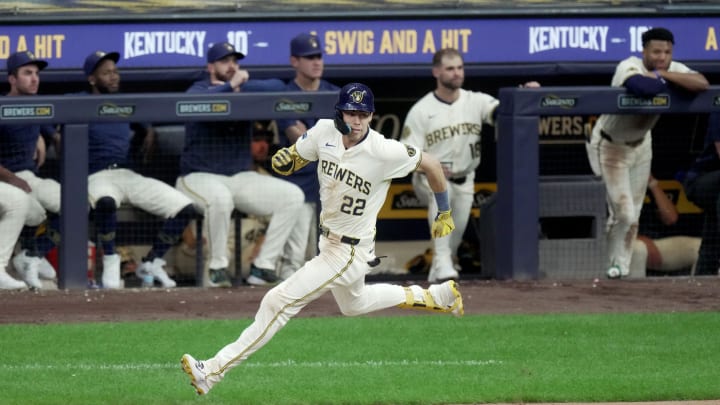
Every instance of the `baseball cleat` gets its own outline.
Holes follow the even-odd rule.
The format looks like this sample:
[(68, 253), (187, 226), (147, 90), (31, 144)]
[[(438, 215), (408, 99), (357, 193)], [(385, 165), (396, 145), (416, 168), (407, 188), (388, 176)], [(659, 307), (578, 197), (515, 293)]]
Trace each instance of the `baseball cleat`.
[(103, 256), (103, 266), (101, 279), (103, 288), (108, 289), (117, 289), (122, 288), (120, 273), (121, 265), (121, 259), (119, 254), (107, 254)]
[(265, 285), (272, 285), (276, 284), (280, 281), (274, 271), (270, 270), (264, 269), (257, 267), (253, 264), (251, 267), (250, 274), (247, 280), (248, 284), (260, 286)]
[(191, 378), (191, 384), (195, 389), (198, 395), (204, 395), (208, 393), (211, 388), (210, 383), (206, 380), (205, 366), (204, 362), (194, 359), (190, 354), (184, 354), (181, 359), (182, 370)]
[(42, 289), (42, 284), (39, 278), (39, 269), (41, 262), (41, 258), (38, 257), (28, 256), (26, 250), (23, 250), (13, 258), (12, 262), (15, 269), (25, 283), (31, 288), (38, 289)]
[(464, 307), (461, 293), (459, 292), (457, 282), (450, 280), (440, 285), (440, 286), (450, 290), (450, 294), (452, 295), (452, 303), (449, 307), (449, 311), (456, 317), (460, 317), (464, 315)]
[(456, 280), (459, 278), (459, 274), (457, 270), (453, 267), (443, 268), (431, 267), (428, 276), (428, 282), (433, 283), (441, 282), (449, 280)]
[(56, 280), (56, 272), (54, 268), (45, 257), (42, 257), (38, 267), (38, 274), (41, 279), (52, 280)]
[(7, 274), (4, 270), (0, 270), (0, 290), (18, 290), (25, 289), (29, 286), (24, 282), (16, 279)]
[(608, 268), (607, 273), (606, 271), (607, 278), (612, 279), (618, 279), (625, 276), (628, 276), (629, 272), (627, 271), (623, 271), (619, 265), (612, 265), (612, 266)]
[(210, 287), (217, 287), (228, 288), (232, 287), (232, 283), (229, 275), (226, 268), (220, 269), (209, 269), (209, 283), (208, 283)]
[(172, 288), (176, 287), (176, 282), (169, 277), (164, 268), (166, 261), (160, 258), (156, 258), (152, 261), (143, 261), (137, 270), (137, 274), (142, 277), (150, 276), (159, 281), (164, 288)]

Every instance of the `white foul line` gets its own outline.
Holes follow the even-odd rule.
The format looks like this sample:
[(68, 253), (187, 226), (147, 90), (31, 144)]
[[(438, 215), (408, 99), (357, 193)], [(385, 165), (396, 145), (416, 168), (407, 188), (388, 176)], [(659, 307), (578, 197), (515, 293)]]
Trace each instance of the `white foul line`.
[[(406, 366), (465, 367), (478, 367), (500, 365), (504, 363), (499, 360), (403, 360), (398, 361), (376, 360), (342, 362), (336, 361), (300, 362), (289, 359), (284, 361), (274, 362), (247, 362), (243, 366), (257, 369), (270, 368), (286, 368), (290, 367), (305, 368), (374, 368)], [(64, 370), (68, 371), (73, 370), (114, 371), (157, 370), (178, 368), (179, 363), (142, 363), (108, 364), (75, 363), (67, 364), (41, 364), (37, 363), (25, 364), (0, 364), (0, 370)]]

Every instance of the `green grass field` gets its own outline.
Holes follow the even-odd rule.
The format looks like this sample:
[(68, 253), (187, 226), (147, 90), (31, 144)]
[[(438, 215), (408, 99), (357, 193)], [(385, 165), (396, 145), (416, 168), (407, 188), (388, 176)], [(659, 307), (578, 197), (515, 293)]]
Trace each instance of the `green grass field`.
[(0, 345), (4, 359), (0, 362), (1, 404), (441, 404), (446, 403), (693, 400), (720, 399), (720, 313), (678, 313), (670, 314), (504, 316), (466, 316), (460, 319), (436, 314), (398, 317), (302, 318), (293, 320), (264, 348), (228, 374), (207, 396), (197, 397), (178, 363), (184, 352), (204, 359), (237, 337), (250, 320), (224, 321), (178, 321), (0, 326)]

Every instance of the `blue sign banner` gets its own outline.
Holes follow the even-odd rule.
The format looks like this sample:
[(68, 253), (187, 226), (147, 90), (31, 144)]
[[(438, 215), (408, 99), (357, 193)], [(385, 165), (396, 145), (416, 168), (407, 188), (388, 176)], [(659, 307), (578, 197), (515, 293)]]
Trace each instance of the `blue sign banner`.
[(433, 53), (443, 47), (455, 47), (463, 53), (466, 63), (524, 63), (618, 61), (641, 51), (641, 35), (647, 28), (660, 26), (670, 29), (675, 35), (675, 59), (682, 61), (717, 61), (720, 55), (717, 33), (720, 28), (720, 17), (624, 18), (604, 18), (520, 18), (437, 20), (394, 20), (215, 22), (129, 23), (15, 26), (7, 25), (0, 28), (0, 61), (19, 50), (29, 50), (50, 63), (49, 69), (80, 69), (86, 56), (97, 50), (121, 52), (120, 66), (125, 68), (202, 67), (206, 64), (206, 50), (215, 42), (228, 41), (247, 56), (241, 63), (245, 66), (287, 66), (289, 62), (289, 41), (300, 32), (314, 32), (319, 36), (324, 47), (326, 65), (429, 64)]

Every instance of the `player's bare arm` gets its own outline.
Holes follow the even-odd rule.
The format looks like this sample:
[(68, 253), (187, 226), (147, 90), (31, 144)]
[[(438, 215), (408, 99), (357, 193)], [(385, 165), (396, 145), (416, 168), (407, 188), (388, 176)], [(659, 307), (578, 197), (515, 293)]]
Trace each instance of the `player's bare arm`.
[(664, 70), (656, 70), (657, 74), (664, 79), (692, 92), (701, 92), (707, 90), (710, 84), (703, 74), (695, 72), (684, 73), (676, 72), (671, 72)]
[(295, 143), (300, 136), (307, 131), (307, 127), (305, 125), (302, 121), (297, 120), (294, 124), (290, 126), (285, 130), (285, 134), (288, 139), (290, 143)]
[(28, 183), (24, 180), (16, 175), (11, 171), (0, 165), (0, 180), (7, 183), (19, 188), (29, 194), (32, 190)]
[(44, 164), (46, 156), (46, 145), (44, 140), (42, 136), (38, 136), (38, 140), (37, 140), (35, 152), (33, 158), (35, 160), (37, 167), (41, 167)]

